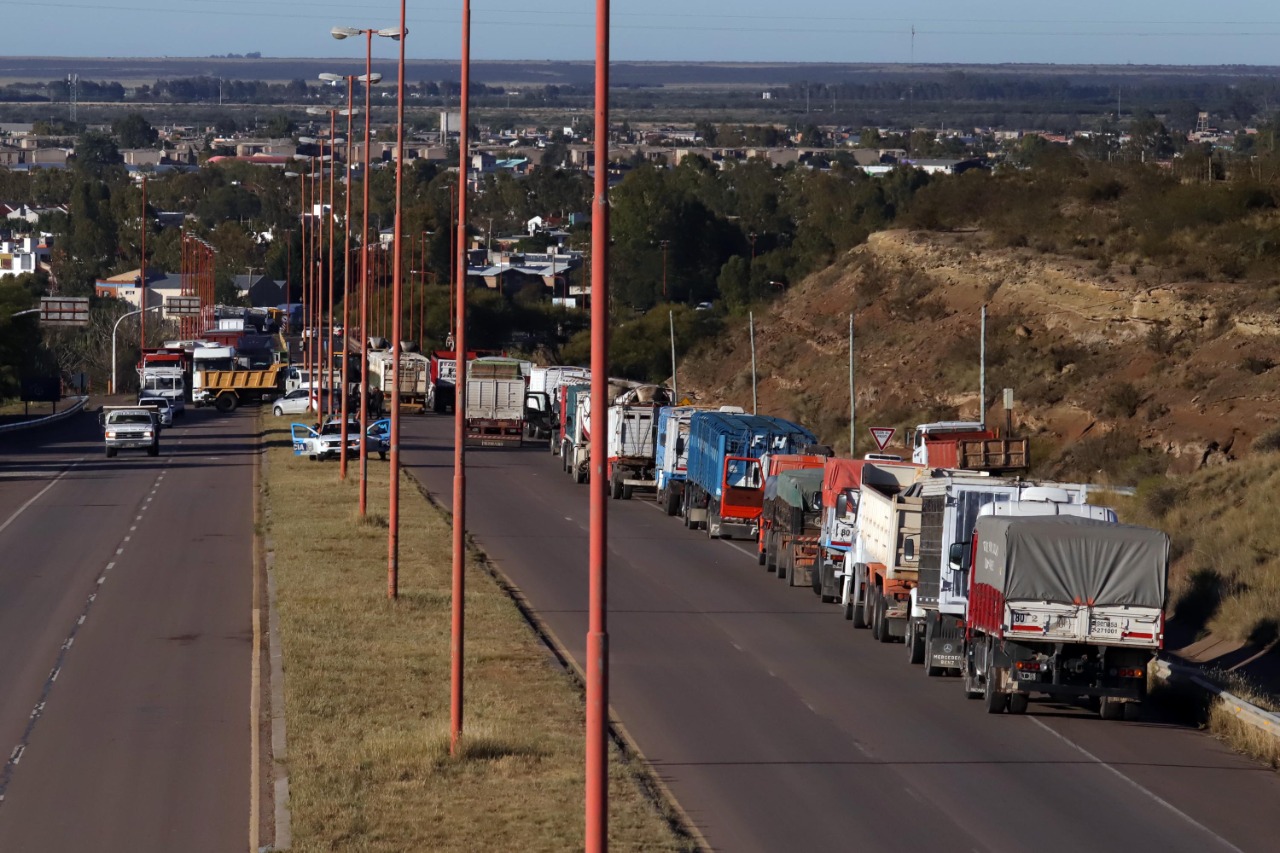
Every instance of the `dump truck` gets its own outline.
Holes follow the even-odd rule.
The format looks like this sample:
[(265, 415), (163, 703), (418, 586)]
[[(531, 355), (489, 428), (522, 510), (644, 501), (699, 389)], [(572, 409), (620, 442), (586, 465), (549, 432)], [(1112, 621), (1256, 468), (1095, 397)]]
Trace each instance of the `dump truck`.
[(923, 663), (926, 675), (933, 677), (962, 670), (961, 652), (968, 590), (963, 578), (948, 563), (946, 557), (953, 543), (967, 540), (980, 514), (988, 507), (993, 512), (1040, 515), (1074, 515), (1112, 522), (1116, 520), (1114, 509), (1086, 504), (1088, 489), (1087, 485), (1003, 478), (972, 471), (932, 470), (920, 481), (919, 492), (922, 503), (919, 584), (913, 591), (906, 643), (911, 663)]
[(1011, 474), (1027, 470), (1030, 464), (1028, 438), (1002, 437), (999, 431), (979, 422), (958, 422), (938, 422), (917, 425), (910, 433), (913, 462), (927, 467), (979, 471), (1001, 474)]
[(814, 571), (818, 558), (818, 543), (821, 530), (821, 499), (823, 472), (821, 466), (782, 471), (769, 479), (763, 496), (762, 525), (768, 524), (766, 567), (772, 562), (778, 578), (787, 581), (789, 586), (808, 586), (818, 591), (814, 581), (818, 573)]
[(969, 541), (953, 543), (947, 561), (968, 578), (969, 595), (965, 614), (964, 689), (970, 696), (982, 696), (989, 713), (1025, 713), (1032, 694), (1094, 701), (1103, 719), (1136, 718), (1145, 699), (1148, 667), (1163, 642), (1170, 537), (1150, 528), (1068, 516), (1019, 517), (981, 514)]
[(799, 424), (769, 416), (703, 411), (691, 414), (687, 475), (681, 512), (686, 527), (706, 529), (709, 538), (756, 538), (758, 533), (765, 481), (761, 457), (771, 453), (797, 453), (803, 447), (817, 443), (813, 433)]
[(487, 357), (474, 360), (468, 364), (466, 380), (465, 419), (465, 442), (467, 446), (490, 447), (520, 447), (523, 441), (524, 421), (525, 382), (519, 361), (505, 358)]
[[(921, 501), (914, 483), (921, 469), (916, 465), (864, 461), (858, 492), (854, 538), (846, 561), (842, 602), (850, 611), (855, 628), (870, 628), (873, 638), (882, 643), (905, 637), (910, 610), (911, 593), (918, 583)], [(836, 499), (836, 516), (848, 516), (850, 496), (840, 494)]]
[(762, 512), (756, 547), (758, 564), (766, 567), (767, 571), (774, 574), (778, 564), (776, 547), (771, 554), (774, 559), (770, 559), (770, 534), (773, 524), (773, 519), (769, 502), (776, 491), (776, 477), (786, 471), (816, 468), (821, 470), (826, 460), (824, 456), (797, 454), (768, 454), (761, 459), (765, 477), (765, 490), (762, 500)]
[(230, 412), (242, 404), (250, 402), (270, 402), (283, 395), (286, 364), (276, 363), (267, 368), (254, 370), (209, 370), (200, 374), (199, 388), (193, 395), (193, 403), (198, 407), (211, 405), (223, 412)]

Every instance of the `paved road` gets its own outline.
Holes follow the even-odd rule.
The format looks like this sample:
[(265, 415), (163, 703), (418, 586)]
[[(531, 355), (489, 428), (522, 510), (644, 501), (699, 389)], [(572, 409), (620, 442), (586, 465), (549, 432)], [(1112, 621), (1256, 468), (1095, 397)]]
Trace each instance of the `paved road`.
[(252, 413), (222, 417), (206, 411), (191, 411), (162, 437), (160, 458), (127, 451), (115, 459), (104, 458), (95, 414), (77, 416), (42, 434), (0, 435), (0, 649), (0, 761), (0, 851), (238, 851), (248, 847), (250, 718), (252, 475), (255, 421)]
[[(1163, 851), (1274, 850), (1280, 833), (1280, 778), (1195, 731), (1167, 724), (1104, 722), (1079, 707), (1034, 703), (1027, 717), (990, 716), (951, 679), (928, 679), (907, 661), (903, 645), (878, 645), (805, 589), (787, 589), (735, 543), (712, 541), (661, 514), (649, 501), (611, 502), (609, 584), (612, 706), (714, 848), (727, 851), (951, 849), (985, 851), (1159, 850)], [(572, 483), (545, 449), (471, 451), (468, 475), (470, 529), (580, 663), (586, 634), (587, 490)], [(446, 505), (451, 497), (452, 423), (447, 417), (405, 418), (404, 461)]]

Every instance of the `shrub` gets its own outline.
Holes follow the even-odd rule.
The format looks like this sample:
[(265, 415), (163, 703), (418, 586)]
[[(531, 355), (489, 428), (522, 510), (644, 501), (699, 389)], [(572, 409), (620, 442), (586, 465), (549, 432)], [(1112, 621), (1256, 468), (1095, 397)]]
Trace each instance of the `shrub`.
[(1120, 417), (1131, 418), (1135, 415), (1143, 400), (1141, 390), (1129, 382), (1122, 382), (1110, 388), (1104, 398), (1105, 410), (1114, 417)]
[(1252, 448), (1254, 452), (1263, 453), (1268, 453), (1280, 451), (1280, 427), (1275, 427), (1262, 433), (1255, 438), (1252, 444)]

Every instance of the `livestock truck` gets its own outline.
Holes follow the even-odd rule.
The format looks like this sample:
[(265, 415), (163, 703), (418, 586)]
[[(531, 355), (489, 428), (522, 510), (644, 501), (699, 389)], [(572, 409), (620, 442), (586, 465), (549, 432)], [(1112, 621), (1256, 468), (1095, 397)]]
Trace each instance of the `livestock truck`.
[(774, 521), (770, 500), (776, 493), (776, 478), (783, 472), (811, 468), (822, 469), (827, 457), (801, 454), (769, 454), (762, 458), (762, 464), (765, 475), (765, 491), (762, 497), (762, 513), (757, 538), (757, 560), (759, 565), (766, 566), (768, 572), (775, 573), (778, 563), (777, 557), (778, 550), (775, 546), (771, 556), (770, 545), (776, 545), (771, 538)]
[(1006, 514), (1035, 515), (1076, 515), (1110, 523), (1116, 520), (1114, 509), (1086, 504), (1088, 487), (1080, 484), (1036, 482), (994, 477), (980, 472), (936, 470), (920, 481), (919, 491), (922, 503), (919, 582), (910, 599), (911, 613), (905, 639), (911, 663), (923, 663), (928, 677), (962, 669), (961, 649), (964, 633), (964, 618), (968, 594), (966, 579), (945, 559), (954, 543), (968, 540), (979, 515), (984, 511)]
[(813, 587), (821, 526), (821, 497), (823, 472), (820, 466), (782, 471), (769, 479), (763, 496), (762, 527), (767, 523), (769, 527), (766, 567), (772, 562), (778, 578), (788, 581), (788, 586), (807, 585)]
[[(428, 407), (430, 364), (428, 358), (418, 352), (412, 351), (402, 342), (398, 370), (392, 349), (369, 349), (367, 355), (369, 380), (371, 387), (379, 391), (390, 406), (403, 405), (418, 406), (423, 414)], [(335, 373), (340, 376), (340, 360)]]
[(765, 481), (761, 458), (767, 454), (797, 453), (803, 448), (817, 443), (814, 435), (805, 427), (782, 419), (768, 416), (704, 411), (691, 414), (687, 475), (681, 514), (686, 527), (706, 529), (709, 538), (755, 538), (758, 534)]
[(984, 515), (978, 518), (970, 541), (953, 544), (947, 561), (968, 576), (969, 595), (965, 616), (963, 689), (971, 696), (981, 696), (989, 713), (1025, 713), (1032, 694), (1095, 702), (1103, 719), (1137, 718), (1146, 690), (1147, 669), (1162, 644), (1170, 537), (1155, 529), (1068, 516), (1027, 517)]
[(466, 380), (465, 417), (465, 443), (469, 446), (519, 447), (523, 441), (524, 423), (525, 382), (519, 361), (505, 358), (479, 358), (468, 365)]
[[(921, 469), (914, 464), (863, 461), (856, 497), (843, 493), (836, 496), (836, 516), (847, 519), (851, 516), (856, 518), (851, 546), (844, 559), (842, 600), (856, 628), (870, 628), (873, 638), (883, 643), (905, 636), (910, 608), (910, 596), (918, 582), (921, 501), (914, 483)], [(850, 503), (856, 500), (856, 509), (850, 510)]]

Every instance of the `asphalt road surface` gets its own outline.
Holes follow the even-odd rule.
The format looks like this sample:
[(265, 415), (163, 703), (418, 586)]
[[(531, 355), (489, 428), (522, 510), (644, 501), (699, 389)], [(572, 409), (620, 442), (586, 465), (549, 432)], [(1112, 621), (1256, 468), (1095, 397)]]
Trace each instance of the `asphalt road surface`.
[(43, 430), (0, 435), (0, 650), (0, 851), (240, 851), (248, 846), (250, 791), (250, 673), (252, 642), (252, 466), (256, 437), (255, 414), (190, 411), (162, 434), (159, 458), (127, 450), (106, 460), (96, 414), (85, 413)]
[[(608, 579), (611, 706), (714, 849), (728, 851), (830, 850), (1099, 851), (1271, 851), (1280, 839), (1280, 777), (1195, 730), (1159, 722), (1109, 722), (1077, 706), (1034, 701), (1028, 716), (988, 715), (979, 702), (967, 702), (956, 679), (927, 679), (900, 644), (879, 645), (844, 619), (840, 607), (822, 604), (808, 589), (787, 587), (757, 564), (748, 544), (708, 540), (640, 499), (610, 502)], [(587, 631), (587, 488), (574, 485), (543, 445), (538, 449), (468, 451), (468, 527), (581, 665)], [(452, 494), (452, 417), (429, 416), (404, 418), (403, 460), (447, 506)]]

